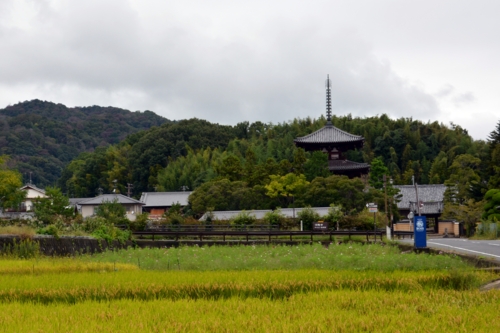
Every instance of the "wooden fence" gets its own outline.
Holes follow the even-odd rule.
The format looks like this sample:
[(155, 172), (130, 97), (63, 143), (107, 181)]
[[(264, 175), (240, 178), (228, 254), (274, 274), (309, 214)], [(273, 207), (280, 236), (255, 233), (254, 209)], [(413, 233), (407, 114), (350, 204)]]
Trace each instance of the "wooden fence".
[(291, 242), (295, 236), (295, 238), (300, 237), (303, 239), (305, 237), (310, 238), (310, 241), (314, 241), (314, 237), (322, 236), (323, 237), (328, 236), (330, 241), (333, 241), (333, 236), (366, 236), (367, 242), (371, 236), (376, 240), (378, 236), (382, 241), (382, 236), (385, 235), (385, 231), (275, 231), (271, 230), (265, 231), (235, 231), (141, 231), (133, 232), (134, 237), (142, 238), (145, 236), (151, 236), (153, 241), (158, 238), (158, 236), (165, 238), (174, 238), (177, 242), (181, 238), (187, 238), (196, 239), (202, 242), (208, 238), (216, 237), (221, 238), (223, 242), (235, 237), (241, 238), (243, 237), (246, 242), (254, 241), (255, 238), (262, 239), (266, 239), (271, 243), (273, 236), (276, 240), (279, 237), (288, 237)]

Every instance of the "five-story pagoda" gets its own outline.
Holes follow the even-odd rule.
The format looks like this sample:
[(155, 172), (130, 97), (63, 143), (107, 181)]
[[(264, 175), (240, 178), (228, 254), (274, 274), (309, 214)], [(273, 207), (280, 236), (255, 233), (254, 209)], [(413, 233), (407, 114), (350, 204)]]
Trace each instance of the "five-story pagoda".
[(326, 98), (327, 124), (322, 128), (310, 134), (303, 137), (299, 137), (294, 140), (296, 146), (302, 148), (307, 151), (322, 151), (328, 155), (328, 167), (330, 171), (335, 174), (347, 175), (349, 178), (360, 177), (369, 173), (369, 165), (365, 163), (359, 163), (347, 160), (343, 154), (345, 151), (363, 147), (364, 141), (364, 137), (351, 134), (341, 130), (333, 125), (331, 121), (331, 81), (327, 75), (326, 86)]

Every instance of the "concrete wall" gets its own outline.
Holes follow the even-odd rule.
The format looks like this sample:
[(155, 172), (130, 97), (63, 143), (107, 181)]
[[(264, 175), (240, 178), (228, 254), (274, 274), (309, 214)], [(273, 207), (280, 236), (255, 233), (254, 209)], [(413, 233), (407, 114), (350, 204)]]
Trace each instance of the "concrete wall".
[(447, 230), (448, 235), (453, 235), (458, 236), (459, 234), (459, 224), (458, 222), (446, 221), (440, 221), (439, 223), (439, 227), (438, 234), (440, 235), (444, 235)]
[(413, 227), (413, 223), (396, 223), (398, 224), (394, 224), (394, 231), (414, 231)]

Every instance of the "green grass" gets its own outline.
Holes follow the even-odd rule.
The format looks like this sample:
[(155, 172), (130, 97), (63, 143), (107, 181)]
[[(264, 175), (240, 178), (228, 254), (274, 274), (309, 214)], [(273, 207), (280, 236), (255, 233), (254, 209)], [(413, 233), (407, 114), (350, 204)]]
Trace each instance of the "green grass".
[(316, 243), (312, 245), (284, 246), (279, 245), (231, 246), (214, 246), (210, 247), (182, 246), (178, 248), (157, 248), (131, 249), (105, 252), (100, 254), (82, 256), (79, 260), (91, 262), (108, 262), (138, 265), (141, 269), (152, 270), (174, 270), (203, 271), (232, 270), (287, 270), (304, 269), (353, 270), (361, 271), (372, 270), (388, 272), (398, 270), (414, 271), (429, 270), (461, 270), (469, 268), (468, 264), (462, 261), (459, 257), (439, 255), (419, 254), (402, 254), (397, 247), (377, 244), (364, 244), (357, 243), (336, 245), (331, 243), (328, 248)]

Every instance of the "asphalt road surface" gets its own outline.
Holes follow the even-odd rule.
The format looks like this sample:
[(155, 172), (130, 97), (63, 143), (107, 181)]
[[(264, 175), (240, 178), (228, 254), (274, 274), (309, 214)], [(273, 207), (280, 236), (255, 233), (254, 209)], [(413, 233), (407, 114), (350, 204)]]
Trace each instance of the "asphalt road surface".
[[(427, 238), (427, 246), (431, 248), (445, 250), (449, 252), (453, 252), (488, 258), (500, 262), (500, 240), (472, 240), (461, 238)], [(413, 239), (406, 239), (404, 240), (400, 240), (401, 242), (413, 244)]]

